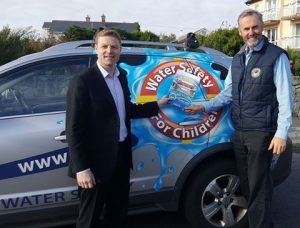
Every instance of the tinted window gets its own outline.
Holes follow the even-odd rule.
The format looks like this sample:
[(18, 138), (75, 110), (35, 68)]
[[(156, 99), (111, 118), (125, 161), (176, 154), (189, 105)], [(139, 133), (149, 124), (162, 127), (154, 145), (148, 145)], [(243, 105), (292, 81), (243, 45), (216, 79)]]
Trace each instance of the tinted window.
[(71, 59), (61, 59), (51, 60), (51, 62), (44, 62), (26, 67), (7, 75), (0, 80), (0, 117), (7, 116), (29, 114), (59, 111), (64, 111), (66, 103), (65, 97), (70, 79), (75, 75), (86, 69), (88, 66), (88, 57), (77, 58), (79, 57)]

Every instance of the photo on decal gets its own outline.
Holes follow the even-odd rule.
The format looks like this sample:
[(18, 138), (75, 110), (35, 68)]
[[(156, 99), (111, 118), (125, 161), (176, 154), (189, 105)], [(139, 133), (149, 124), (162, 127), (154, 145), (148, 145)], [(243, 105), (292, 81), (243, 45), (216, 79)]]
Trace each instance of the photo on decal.
[(177, 70), (176, 75), (175, 73), (174, 78), (168, 93), (169, 103), (170, 105), (174, 105), (175, 107), (182, 108), (190, 106), (191, 104), (200, 81), (199, 77), (181, 70)]

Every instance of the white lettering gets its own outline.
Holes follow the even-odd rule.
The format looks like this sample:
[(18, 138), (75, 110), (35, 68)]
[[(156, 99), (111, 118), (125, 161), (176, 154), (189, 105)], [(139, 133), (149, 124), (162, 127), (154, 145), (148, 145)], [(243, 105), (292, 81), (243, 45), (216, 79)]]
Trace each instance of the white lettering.
[(206, 87), (210, 87), (213, 86), (213, 85), (209, 79), (208, 75), (207, 77), (206, 75), (203, 80), (204, 85), (203, 85), (206, 89)]
[(63, 154), (53, 155), (49, 157), (33, 160), (29, 162), (19, 163), (18, 162), (18, 166), (22, 173), (25, 173), (34, 171), (35, 168), (41, 169), (48, 168), (51, 166), (51, 162), (52, 160), (55, 165), (65, 164), (67, 161), (67, 154), (66, 152)]
[(157, 74), (156, 76), (155, 74), (154, 78), (156, 79), (156, 81), (160, 83), (164, 78), (165, 77), (161, 77), (163, 76)]
[(184, 64), (183, 62), (179, 64), (180, 69), (186, 71), (185, 62)]
[(190, 138), (190, 131), (185, 129), (184, 127), (182, 130), (182, 138)]
[(22, 164), (23, 163), (19, 163), (18, 166), (20, 169), (22, 173), (30, 172), (33, 171), (34, 167), (34, 161), (30, 161), (30, 163), (26, 162)]
[(51, 163), (51, 157), (50, 157), (45, 158), (47, 159), (43, 158), (40, 160), (35, 160), (35, 162), (39, 169), (42, 169), (46, 167), (46, 168), (50, 167)]
[(173, 132), (173, 136), (176, 138), (180, 138), (180, 135), (176, 132), (181, 131), (181, 128), (175, 128)]
[(51, 156), (52, 159), (56, 165), (58, 165), (62, 163), (66, 163), (67, 161), (67, 153), (65, 152), (62, 157), (61, 153), (60, 155), (59, 153), (57, 157), (55, 156)]
[(209, 115), (209, 119), (212, 123), (213, 122), (216, 120), (216, 115)]
[(157, 89), (158, 83), (152, 79), (150, 77), (148, 84), (147, 82), (147, 86), (145, 88), (149, 90), (156, 91)]

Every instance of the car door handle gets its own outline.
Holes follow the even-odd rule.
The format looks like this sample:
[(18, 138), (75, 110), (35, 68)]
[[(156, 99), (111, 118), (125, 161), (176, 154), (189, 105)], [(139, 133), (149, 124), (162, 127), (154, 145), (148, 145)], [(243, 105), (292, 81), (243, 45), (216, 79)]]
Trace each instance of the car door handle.
[(62, 131), (60, 135), (59, 136), (55, 136), (54, 139), (54, 140), (59, 141), (66, 143), (67, 141), (67, 139), (65, 131)]
[(64, 141), (62, 140), (66, 141), (66, 135), (58, 135), (60, 136), (56, 136), (53, 138), (57, 141)]

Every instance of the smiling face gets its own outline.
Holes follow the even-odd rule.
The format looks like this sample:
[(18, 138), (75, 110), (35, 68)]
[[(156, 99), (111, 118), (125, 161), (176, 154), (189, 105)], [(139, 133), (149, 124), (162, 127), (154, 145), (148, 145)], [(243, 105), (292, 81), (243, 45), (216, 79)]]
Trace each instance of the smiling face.
[(96, 50), (99, 64), (109, 73), (112, 74), (115, 68), (115, 65), (118, 61), (120, 57), (121, 51), (121, 45), (118, 39), (112, 36), (100, 36), (97, 38), (97, 42), (95, 45)]
[(254, 14), (250, 15), (248, 15), (244, 17), (239, 19), (239, 33), (242, 38), (247, 45), (251, 48), (251, 47), (255, 46), (262, 36), (263, 26), (263, 25), (258, 16)]

